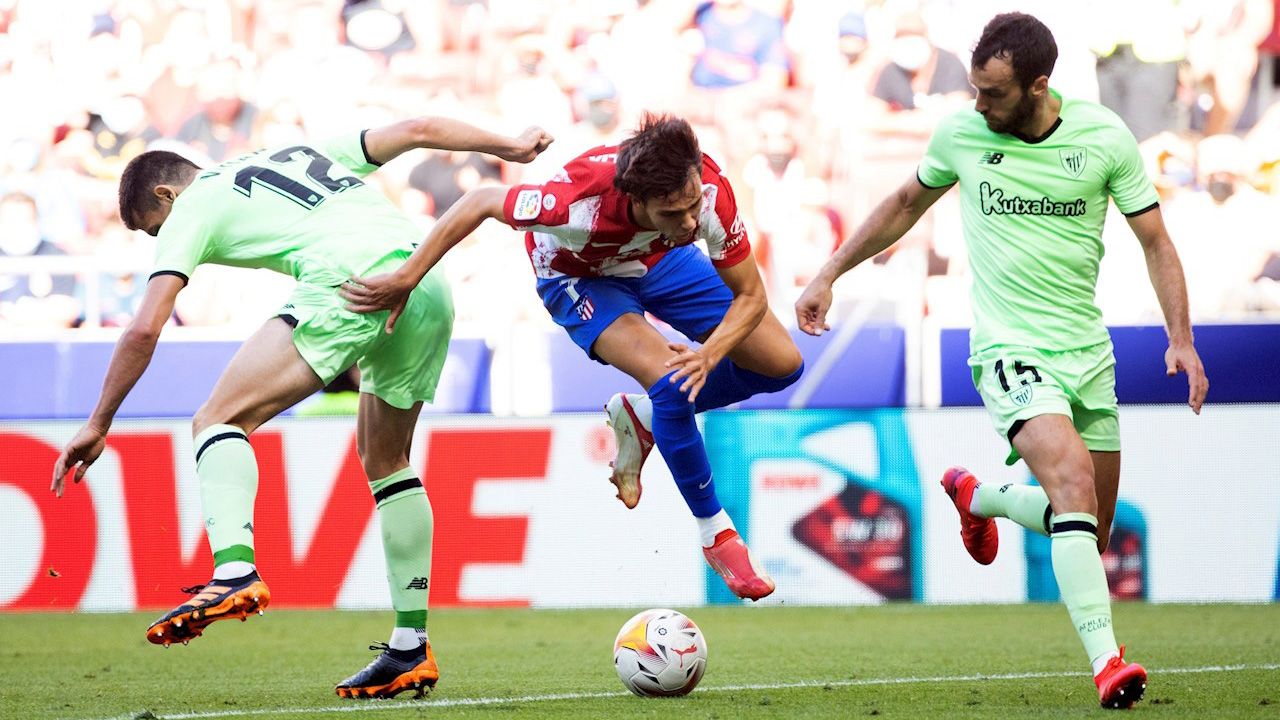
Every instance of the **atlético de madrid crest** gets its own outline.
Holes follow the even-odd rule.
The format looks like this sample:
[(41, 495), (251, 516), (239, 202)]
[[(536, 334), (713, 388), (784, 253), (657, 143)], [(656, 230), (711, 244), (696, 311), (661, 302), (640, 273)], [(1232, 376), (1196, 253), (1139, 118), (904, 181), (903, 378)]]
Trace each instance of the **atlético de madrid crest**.
[(1076, 178), (1080, 177), (1087, 163), (1087, 150), (1082, 147), (1074, 146), (1060, 149), (1060, 158), (1062, 166), (1071, 176)]

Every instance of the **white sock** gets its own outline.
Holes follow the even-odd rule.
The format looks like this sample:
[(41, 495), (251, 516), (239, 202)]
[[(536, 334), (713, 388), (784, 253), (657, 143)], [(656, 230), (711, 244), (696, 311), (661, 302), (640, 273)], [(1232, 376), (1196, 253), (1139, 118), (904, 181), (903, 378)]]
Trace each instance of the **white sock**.
[(970, 512), (979, 516), (980, 517), (987, 517), (981, 513), (981, 506), (979, 500), (979, 493), (977, 489), (982, 483), (978, 483), (975, 487), (974, 491), (971, 495), (970, 503), (968, 508)]
[(652, 427), (653, 412), (651, 399), (646, 395), (629, 395), (628, 398), (635, 412), (637, 418), (646, 430), (651, 431)]
[(703, 546), (710, 547), (714, 544), (716, 536), (721, 532), (728, 529), (736, 529), (732, 521), (723, 509), (713, 516), (705, 518), (695, 517)]
[(1110, 651), (1092, 660), (1093, 675), (1096, 677), (1105, 667), (1111, 658), (1118, 656), (1118, 651)]
[(240, 578), (245, 576), (255, 571), (255, 564), (244, 561), (230, 561), (214, 567), (213, 579), (218, 580), (226, 580)]
[(422, 645), (427, 641), (427, 632), (425, 628), (416, 628), (394, 627), (388, 643), (392, 649), (399, 650), (411, 650), (416, 649)]

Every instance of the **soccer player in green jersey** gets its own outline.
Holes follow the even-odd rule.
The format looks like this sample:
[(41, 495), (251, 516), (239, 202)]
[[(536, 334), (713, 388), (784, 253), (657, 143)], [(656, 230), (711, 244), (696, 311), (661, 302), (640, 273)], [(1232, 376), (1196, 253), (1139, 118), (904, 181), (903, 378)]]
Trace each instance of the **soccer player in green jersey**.
[(389, 697), (411, 688), (421, 693), (434, 685), (440, 675), (425, 632), (434, 517), (423, 486), (409, 464), (409, 447), (422, 402), (432, 401), (447, 351), (454, 317), (450, 289), (439, 275), (426, 276), (413, 292), (393, 332), (383, 330), (387, 313), (367, 315), (347, 311), (337, 289), (353, 275), (395, 269), (408, 258), (421, 234), (412, 221), (362, 178), (411, 148), (481, 151), (512, 161), (529, 162), (551, 143), (550, 135), (535, 127), (512, 139), (445, 118), (419, 118), (318, 143), (261, 150), (204, 170), (174, 152), (152, 151), (139, 155), (124, 169), (119, 188), (119, 211), (125, 225), (157, 237), (157, 261), (138, 312), (117, 343), (97, 406), (86, 424), (66, 446), (54, 467), (52, 490), (60, 496), (69, 471), (78, 483), (104, 450), (106, 436), (119, 406), (146, 368), (178, 296), (196, 266), (207, 263), (270, 269), (294, 276), (298, 283), (288, 303), (240, 347), (193, 420), (193, 447), (202, 496), (203, 518), (215, 565), (211, 582), (191, 589), (195, 596), (148, 627), (147, 640), (164, 646), (197, 638), (212, 621), (245, 617), (266, 607), (271, 595), (255, 567), (253, 511), (259, 472), (248, 436), (269, 419), (317, 391), (358, 361), (361, 371), (357, 447), (378, 510), (396, 625), (389, 640), (373, 663), (336, 687), (343, 697)]
[(954, 184), (960, 187), (964, 236), (973, 270), (971, 356), (972, 378), (997, 429), (1012, 445), (1008, 464), (1022, 456), (1041, 486), (986, 486), (960, 467), (947, 470), (942, 483), (960, 513), (963, 543), (976, 561), (988, 565), (996, 556), (998, 537), (993, 517), (1005, 517), (1052, 539), (1052, 564), (1063, 600), (1092, 664), (1102, 706), (1126, 708), (1141, 698), (1147, 677), (1141, 665), (1126, 663), (1113, 635), (1109, 592), (1100, 554), (1106, 547), (1119, 484), (1120, 448), (1112, 346), (1093, 298), (1102, 249), (1101, 232), (1110, 196), (1127, 219), (1144, 250), (1150, 278), (1164, 313), (1170, 345), (1165, 356), (1168, 374), (1187, 373), (1190, 407), (1198, 414), (1209, 386), (1192, 339), (1183, 271), (1162, 219), (1155, 190), (1145, 174), (1134, 138), (1115, 114), (1094, 103), (1060, 97), (1048, 84), (1058, 50), (1049, 29), (1028, 14), (997, 15), (985, 28), (973, 52), (970, 79), (977, 92), (976, 106), (945, 118), (936, 129), (917, 174), (881, 204), (826, 264), (795, 304), (799, 327), (814, 336), (826, 331), (832, 284), (840, 275), (895, 243)]

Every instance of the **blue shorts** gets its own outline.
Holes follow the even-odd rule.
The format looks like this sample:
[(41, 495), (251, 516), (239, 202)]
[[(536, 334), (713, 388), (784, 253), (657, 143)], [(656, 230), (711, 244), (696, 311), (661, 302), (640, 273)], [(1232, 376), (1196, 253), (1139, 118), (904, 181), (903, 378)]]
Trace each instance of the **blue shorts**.
[(733, 299), (733, 294), (721, 279), (706, 255), (695, 246), (681, 246), (670, 251), (642, 277), (566, 277), (537, 280), (537, 290), (546, 308), (556, 323), (565, 328), (574, 342), (593, 359), (603, 363), (592, 351), (592, 346), (605, 329), (623, 314), (648, 312), (670, 325), (690, 339), (697, 341), (709, 334), (723, 319)]

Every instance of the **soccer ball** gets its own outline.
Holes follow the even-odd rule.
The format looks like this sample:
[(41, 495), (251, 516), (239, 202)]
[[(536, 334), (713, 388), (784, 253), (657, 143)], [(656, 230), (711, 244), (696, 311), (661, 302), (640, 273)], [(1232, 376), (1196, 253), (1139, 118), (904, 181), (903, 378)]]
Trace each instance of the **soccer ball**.
[(634, 694), (645, 697), (685, 695), (694, 689), (700, 681), (707, 663), (707, 644), (698, 626), (689, 618), (678, 611), (667, 609), (649, 609), (635, 615), (622, 626), (614, 645), (614, 663), (622, 683)]

